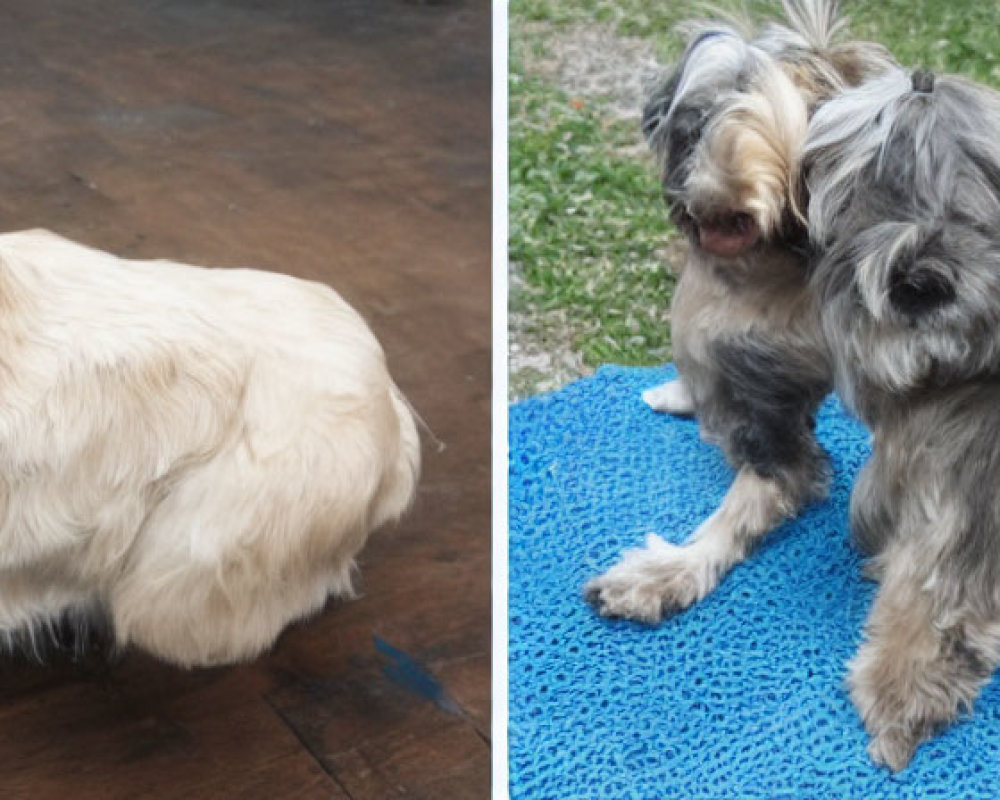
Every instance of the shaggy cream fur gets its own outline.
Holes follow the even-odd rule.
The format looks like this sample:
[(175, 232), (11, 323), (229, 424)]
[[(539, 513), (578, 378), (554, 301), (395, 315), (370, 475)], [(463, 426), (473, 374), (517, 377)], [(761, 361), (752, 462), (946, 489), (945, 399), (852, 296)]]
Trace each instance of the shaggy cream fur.
[(381, 347), (357, 313), (327, 286), (251, 269), (207, 269), (165, 261), (128, 261), (39, 230), (0, 235), (0, 634), (37, 631), (65, 612), (99, 613), (111, 621), (117, 646), (134, 645), (184, 667), (250, 659), (269, 647), (287, 623), (320, 610), (330, 594), (349, 595), (354, 560), (371, 530), (403, 514), (414, 493), (420, 461), (418, 436), (409, 406), (389, 376)]

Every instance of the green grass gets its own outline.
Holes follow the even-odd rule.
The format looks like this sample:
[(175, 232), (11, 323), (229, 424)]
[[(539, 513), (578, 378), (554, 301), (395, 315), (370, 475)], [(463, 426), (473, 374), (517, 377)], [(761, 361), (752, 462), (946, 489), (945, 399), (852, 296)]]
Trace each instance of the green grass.
[(959, 73), (994, 86), (1000, 85), (1000, 5), (993, 0), (989, 2), (962, 0), (880, 0), (876, 2), (861, 2), (855, 0), (843, 4), (845, 11), (851, 18), (851, 31), (855, 36), (879, 41), (887, 46), (902, 65), (922, 66), (943, 72)]
[[(845, 0), (840, 4), (844, 14), (851, 19), (851, 31), (858, 38), (866, 38), (884, 43), (902, 64), (960, 73), (994, 85), (1000, 85), (1000, 5), (994, 0)], [(687, 0), (510, 0), (510, 15), (515, 24), (528, 21), (543, 22), (559, 27), (575, 23), (596, 22), (612, 26), (619, 33), (653, 40), (666, 58), (673, 58), (682, 45), (673, 29), (679, 21), (705, 15), (705, 7), (747, 8), (752, 19), (759, 19), (780, 12), (778, 0), (754, 0), (740, 5), (726, 0), (710, 3)]]
[(613, 360), (622, 363), (649, 363), (669, 356), (669, 325), (664, 322), (674, 280), (656, 253), (673, 234), (666, 218), (655, 171), (650, 164), (615, 152), (637, 142), (637, 133), (631, 125), (607, 123), (596, 107), (578, 103), (535, 79), (512, 75), (510, 147), (510, 258), (519, 265), (540, 313), (553, 308), (569, 309), (581, 332), (576, 344), (589, 366)]
[[(687, 0), (511, 0), (511, 23), (509, 144), (510, 166), (510, 254), (528, 288), (511, 299), (512, 309), (543, 318), (558, 308), (570, 322), (574, 346), (590, 367), (606, 362), (653, 364), (670, 359), (668, 311), (674, 281), (657, 252), (676, 239), (660, 197), (658, 179), (652, 160), (637, 156), (638, 122), (612, 122), (602, 98), (572, 98), (524, 68), (533, 52), (544, 52), (551, 35), (576, 24), (603, 24), (620, 34), (648, 39), (664, 64), (676, 57), (682, 44), (673, 29), (677, 22), (699, 15), (704, 5)], [(968, 75), (980, 81), (1000, 86), (1000, 3), (953, 0), (853, 0), (842, 3), (856, 37), (878, 40), (887, 45), (901, 63)], [(747, 3), (754, 17), (780, 6), (771, 0)]]
[[(653, 41), (664, 58), (674, 58), (679, 52), (683, 43), (673, 30), (678, 23), (692, 18), (711, 16), (710, 12), (704, 11), (705, 3), (697, 3), (690, 0), (511, 0), (510, 13), (513, 22), (543, 22), (559, 27), (581, 23), (597, 23), (613, 27), (619, 34), (644, 38)], [(773, 0), (755, 0), (743, 4), (755, 18), (767, 13), (773, 13), (781, 5)], [(733, 4), (716, 3), (720, 7), (733, 8)]]

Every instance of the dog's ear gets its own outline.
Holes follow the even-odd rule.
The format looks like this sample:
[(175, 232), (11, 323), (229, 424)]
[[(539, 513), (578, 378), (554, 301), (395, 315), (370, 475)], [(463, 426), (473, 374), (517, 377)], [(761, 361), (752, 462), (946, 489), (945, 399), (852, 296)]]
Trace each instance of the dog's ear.
[(671, 204), (670, 196), (682, 190), (689, 171), (689, 159), (700, 141), (708, 114), (706, 108), (682, 102), (675, 103), (677, 90), (685, 67), (683, 63), (653, 92), (644, 110), (643, 121), (643, 131), (650, 147), (660, 164), (666, 201)]
[(909, 324), (917, 324), (925, 317), (956, 302), (959, 294), (958, 263), (943, 242), (943, 229), (938, 225), (931, 227), (912, 222), (884, 222), (871, 227), (827, 253), (825, 260), (828, 264), (844, 263), (849, 265), (860, 301), (877, 320), (889, 314)]
[(683, 70), (683, 64), (679, 64), (669, 76), (659, 82), (652, 92), (644, 107), (641, 126), (646, 139), (652, 146), (655, 140), (662, 136), (661, 126), (665, 123), (680, 81)]
[(888, 279), (888, 298), (891, 305), (896, 311), (913, 320), (953, 303), (957, 298), (957, 271), (948, 259), (943, 245), (941, 231), (936, 231), (921, 242), (913, 252), (902, 252), (891, 266)]
[(657, 145), (657, 140), (664, 136), (664, 125), (668, 117), (687, 65), (696, 49), (707, 40), (723, 35), (721, 30), (709, 30), (701, 33), (688, 44), (684, 56), (669, 74), (659, 80), (652, 90), (644, 106), (641, 126), (644, 136), (654, 149), (661, 149), (662, 145)]
[[(654, 150), (662, 150), (665, 145), (666, 125), (683, 77), (688, 66), (695, 54), (706, 41), (726, 36), (725, 32), (718, 30), (707, 30), (698, 35), (688, 44), (684, 56), (669, 73), (660, 78), (651, 91), (644, 106), (641, 126), (644, 136)], [(697, 139), (705, 118), (704, 108), (699, 112), (687, 113), (682, 109), (677, 109), (670, 120), (671, 138), (678, 136), (684, 140)]]
[(957, 297), (956, 277), (950, 265), (940, 262), (933, 261), (916, 263), (904, 268), (897, 265), (891, 272), (889, 282), (889, 301), (896, 310), (906, 316), (914, 319), (954, 302)]

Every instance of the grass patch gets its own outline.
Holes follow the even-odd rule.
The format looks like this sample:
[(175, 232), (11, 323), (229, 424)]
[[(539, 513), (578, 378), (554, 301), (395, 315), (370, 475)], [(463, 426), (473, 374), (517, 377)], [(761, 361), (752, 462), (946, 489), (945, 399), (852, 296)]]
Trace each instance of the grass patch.
[[(1000, 85), (1000, 48), (997, 41), (1000, 28), (1000, 5), (993, 0), (843, 0), (840, 5), (843, 13), (850, 18), (852, 35), (884, 43), (903, 65), (924, 66), (940, 71), (960, 73), (994, 85)], [(676, 58), (683, 44), (673, 31), (678, 22), (706, 15), (704, 8), (711, 5), (723, 8), (740, 8), (740, 4), (725, 0), (710, 3), (687, 0), (510, 0), (511, 22), (544, 22), (557, 27), (578, 23), (600, 23), (612, 26), (619, 34), (642, 37), (654, 42), (665, 59)], [(752, 20), (780, 14), (781, 4), (776, 0), (754, 0), (744, 3)]]
[(851, 31), (856, 37), (879, 41), (886, 45), (901, 64), (908, 66), (924, 66), (940, 72), (958, 73), (994, 86), (1000, 85), (1000, 5), (993, 0), (883, 0), (876, 3), (853, 0), (844, 4), (844, 10), (852, 18)]
[[(700, 17), (712, 18), (712, 14), (704, 9), (710, 3), (687, 0), (511, 0), (509, 7), (513, 32), (516, 25), (526, 23), (545, 23), (556, 28), (563, 28), (575, 24), (600, 24), (613, 28), (619, 35), (643, 38), (653, 43), (664, 61), (675, 59), (683, 48), (683, 40), (674, 32), (678, 23)], [(740, 5), (722, 0), (713, 4), (721, 8), (746, 8), (753, 20), (777, 14), (780, 9), (779, 0), (750, 0)]]
[(536, 304), (540, 313), (555, 309), (567, 309), (578, 330), (576, 344), (590, 367), (608, 361), (633, 364), (655, 363), (669, 357), (669, 326), (666, 315), (674, 281), (657, 252), (674, 234), (667, 220), (653, 164), (620, 152), (637, 144), (638, 133), (633, 125), (606, 121), (597, 105), (569, 97), (534, 78), (511, 73), (510, 184), (510, 257), (531, 289), (515, 302)]

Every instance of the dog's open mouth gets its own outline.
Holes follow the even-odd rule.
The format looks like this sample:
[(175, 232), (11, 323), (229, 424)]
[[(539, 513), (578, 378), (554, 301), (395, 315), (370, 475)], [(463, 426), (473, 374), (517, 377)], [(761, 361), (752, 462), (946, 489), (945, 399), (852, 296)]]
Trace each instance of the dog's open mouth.
[(759, 229), (753, 217), (744, 212), (729, 212), (709, 216), (695, 221), (695, 230), (699, 246), (708, 252), (721, 257), (734, 257), (742, 254), (755, 245), (759, 238)]

